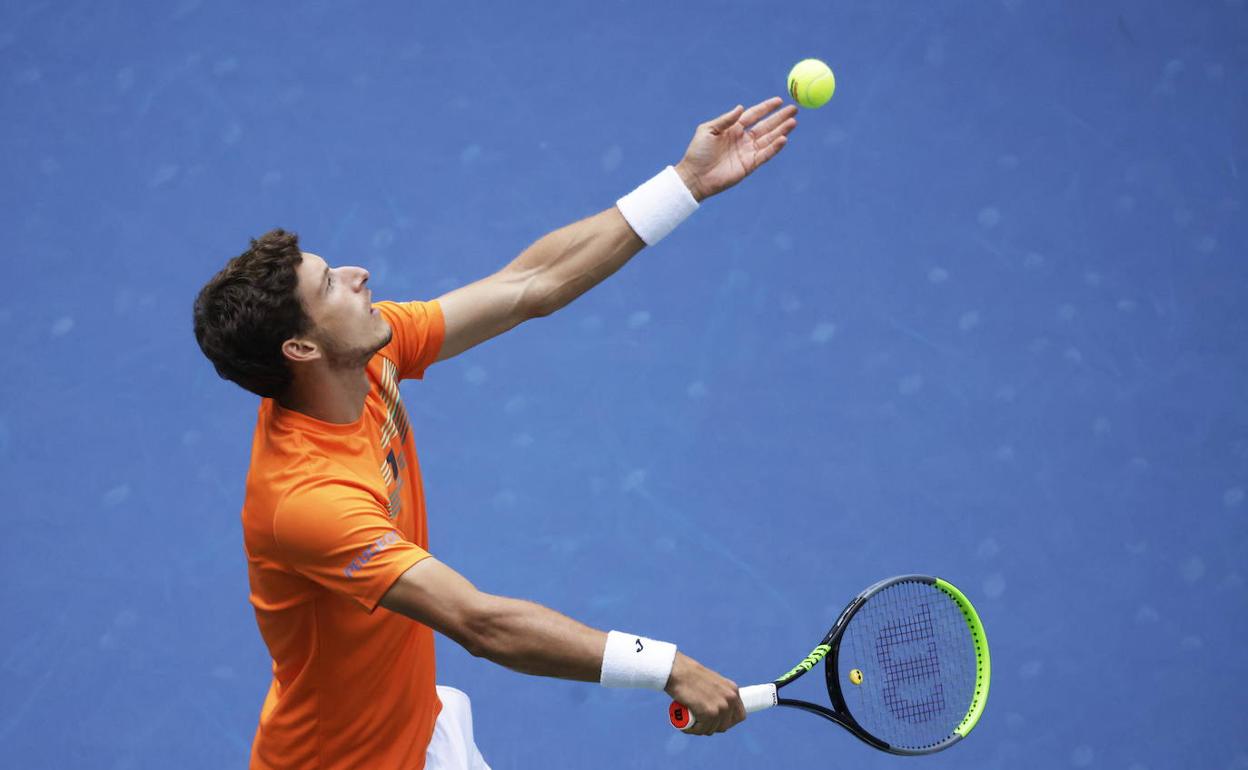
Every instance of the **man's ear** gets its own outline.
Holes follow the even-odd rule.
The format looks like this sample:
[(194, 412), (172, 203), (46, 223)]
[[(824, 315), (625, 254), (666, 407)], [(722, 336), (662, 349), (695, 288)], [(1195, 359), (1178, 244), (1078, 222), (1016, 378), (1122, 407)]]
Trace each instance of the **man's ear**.
[(313, 361), (320, 358), (322, 354), (319, 345), (313, 341), (302, 337), (294, 337), (286, 340), (282, 345), (282, 353), (288, 360), (298, 363)]

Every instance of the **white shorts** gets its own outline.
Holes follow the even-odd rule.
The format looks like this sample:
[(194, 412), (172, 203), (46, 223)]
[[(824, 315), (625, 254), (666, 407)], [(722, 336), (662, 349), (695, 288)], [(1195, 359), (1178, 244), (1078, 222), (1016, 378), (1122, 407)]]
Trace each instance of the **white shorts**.
[(442, 705), (426, 755), (426, 770), (491, 770), (475, 744), (470, 700), (466, 694), (455, 688), (437, 685), (436, 690)]

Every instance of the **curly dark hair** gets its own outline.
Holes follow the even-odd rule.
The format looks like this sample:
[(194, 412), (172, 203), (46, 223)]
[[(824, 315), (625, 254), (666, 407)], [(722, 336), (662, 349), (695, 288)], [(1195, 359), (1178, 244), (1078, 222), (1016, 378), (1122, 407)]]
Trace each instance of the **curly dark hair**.
[(302, 261), (297, 234), (278, 228), (250, 241), (250, 249), (232, 259), (202, 288), (194, 302), (194, 333), (201, 349), (221, 376), (262, 397), (278, 398), (289, 388), (293, 376), (280, 349), (284, 341), (307, 332), (312, 323), (297, 293), (297, 267)]

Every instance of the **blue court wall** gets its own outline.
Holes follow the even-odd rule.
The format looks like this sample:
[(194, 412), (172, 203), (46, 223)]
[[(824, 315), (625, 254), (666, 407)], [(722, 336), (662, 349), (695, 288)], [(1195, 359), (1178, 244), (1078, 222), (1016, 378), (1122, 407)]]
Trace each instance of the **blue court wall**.
[[(514, 675), (439, 639), (439, 678), (473, 697), (478, 741), (493, 768), (614, 767), (1247, 768), (1248, 621), (1247, 150), (1248, 11), (1243, 0), (930, 3), (259, 3), (9, 2), (0, 7), (0, 229), (0, 464), (6, 501), (0, 545), (0, 765), (29, 768), (211, 768), (244, 766), (270, 670), (249, 606), (239, 518), (256, 399), (217, 377), (191, 337), (193, 294), (250, 237), (280, 225), (333, 263), (366, 265), (378, 298), (427, 299), (494, 271), (547, 231), (597, 212), (680, 155), (698, 122), (783, 91), (787, 68), (806, 55), (829, 61), (839, 88), (826, 108), (802, 112), (791, 143), (775, 160), (572, 306), (444, 363), (403, 388), (425, 474), (433, 552), (485, 590), (537, 600), (590, 624), (662, 637), (742, 684), (774, 678), (810, 649), (850, 595), (889, 573), (933, 572), (964, 588), (987, 623), (995, 674), (985, 717), (963, 746), (923, 761), (888, 758), (802, 713), (767, 712), (712, 740), (677, 735), (665, 724), (665, 697)], [(813, 676), (793, 688), (819, 697)]]

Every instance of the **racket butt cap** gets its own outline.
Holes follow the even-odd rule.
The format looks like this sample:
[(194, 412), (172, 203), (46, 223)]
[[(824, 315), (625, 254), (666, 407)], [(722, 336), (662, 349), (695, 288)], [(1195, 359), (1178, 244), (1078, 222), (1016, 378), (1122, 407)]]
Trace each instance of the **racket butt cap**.
[(669, 707), (669, 720), (672, 726), (681, 730), (685, 730), (693, 726), (694, 722), (694, 718), (687, 708), (674, 700)]

